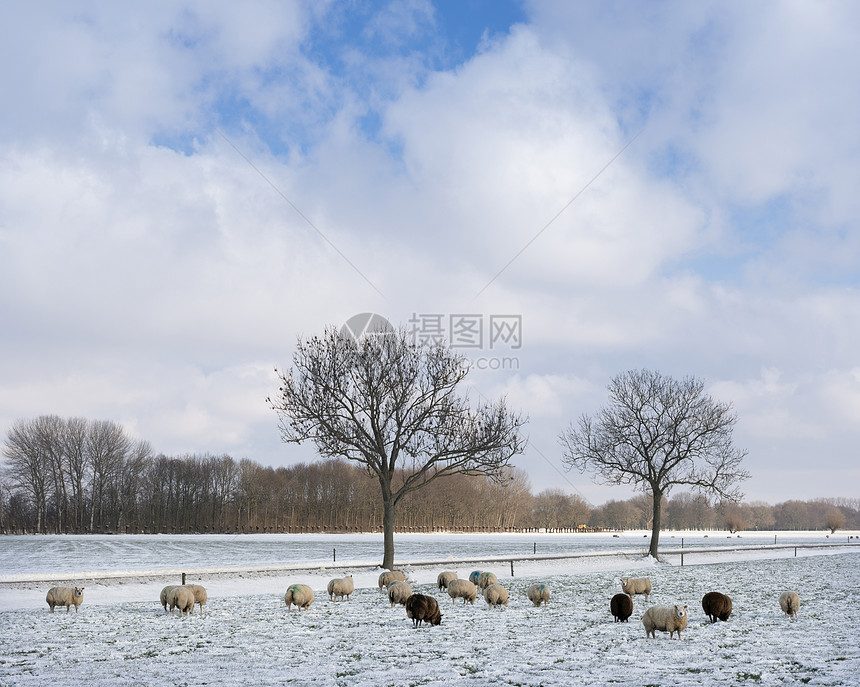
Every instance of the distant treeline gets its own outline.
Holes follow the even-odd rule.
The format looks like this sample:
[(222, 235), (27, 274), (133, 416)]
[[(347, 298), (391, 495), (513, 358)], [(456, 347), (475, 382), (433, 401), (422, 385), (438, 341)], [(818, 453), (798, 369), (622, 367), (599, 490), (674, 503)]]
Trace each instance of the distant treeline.
[[(109, 421), (44, 416), (14, 423), (3, 443), (0, 476), (0, 533), (76, 533), (99, 532), (135, 533), (379, 531), (383, 523), (378, 481), (356, 464), (334, 459), (275, 468), (265, 467), (251, 460), (205, 454), (177, 456), (155, 455), (147, 442), (131, 440), (120, 425)], [(593, 506), (580, 496), (555, 488), (532, 494), (526, 472), (510, 468), (499, 483), (484, 477), (454, 475), (433, 481), (398, 504), (396, 527), (398, 531), (628, 530), (649, 528), (652, 509), (649, 495)], [(777, 503), (712, 504), (703, 496), (678, 492), (664, 503), (664, 524), (667, 529), (783, 530), (860, 529), (860, 499), (828, 499)]]

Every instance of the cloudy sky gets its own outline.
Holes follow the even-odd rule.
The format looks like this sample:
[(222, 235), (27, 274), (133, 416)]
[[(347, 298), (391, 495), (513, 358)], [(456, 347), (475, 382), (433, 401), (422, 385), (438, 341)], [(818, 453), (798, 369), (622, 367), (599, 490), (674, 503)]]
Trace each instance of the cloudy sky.
[(0, 431), (3, 436), (16, 419), (48, 414), (115, 420), (165, 454), (224, 452), (272, 466), (314, 458), (313, 447), (284, 447), (266, 397), (277, 390), (273, 367), (288, 367), (296, 340), (370, 311), (426, 334), (437, 330), (473, 359), (472, 396), (500, 396), (529, 416), (530, 449), (516, 463), (530, 474), (533, 491), (559, 486), (597, 503), (630, 495), (562, 470), (557, 436), (570, 421), (603, 405), (610, 377), (634, 367), (703, 378), (711, 395), (733, 403), (740, 419), (734, 435), (753, 477), (743, 486), (748, 500), (858, 496), (860, 424), (860, 94), (858, 88), (860, 6), (849, 2), (699, 3), (439, 1), (201, 2), (5, 2), (0, 9), (0, 89)]

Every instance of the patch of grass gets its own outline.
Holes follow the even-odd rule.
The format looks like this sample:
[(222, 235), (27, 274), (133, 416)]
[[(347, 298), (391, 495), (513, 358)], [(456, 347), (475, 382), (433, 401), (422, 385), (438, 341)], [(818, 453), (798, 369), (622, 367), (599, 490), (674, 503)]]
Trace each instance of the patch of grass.
[(761, 680), (761, 674), (752, 673), (744, 672), (737, 673), (737, 677), (739, 681), (743, 681), (750, 680), (758, 682), (762, 681)]

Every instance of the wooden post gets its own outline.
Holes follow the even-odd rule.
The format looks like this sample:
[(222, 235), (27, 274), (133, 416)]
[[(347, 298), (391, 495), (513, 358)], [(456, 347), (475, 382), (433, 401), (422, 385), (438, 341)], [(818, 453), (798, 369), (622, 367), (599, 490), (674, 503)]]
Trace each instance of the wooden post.
[(336, 562), (336, 548), (333, 548), (333, 562)]
[(511, 573), (511, 577), (515, 576), (514, 575), (514, 564), (513, 560), (510, 561)]
[(684, 554), (682, 551), (681, 556), (681, 567), (685, 566), (684, 565)]
[(181, 584), (184, 586), (186, 583), (186, 573), (183, 572), (181, 575)]
[(795, 545), (794, 551), (794, 555), (796, 558), (797, 554), (797, 548)]
[(533, 548), (533, 554), (536, 554), (536, 543), (535, 541)]
[(684, 548), (684, 539), (682, 536), (681, 543), (681, 548)]

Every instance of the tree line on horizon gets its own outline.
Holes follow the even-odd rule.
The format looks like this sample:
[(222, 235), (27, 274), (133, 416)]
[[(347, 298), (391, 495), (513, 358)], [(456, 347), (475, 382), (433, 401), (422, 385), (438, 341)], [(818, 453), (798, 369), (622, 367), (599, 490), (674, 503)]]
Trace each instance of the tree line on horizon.
[[(333, 458), (281, 467), (263, 466), (249, 459), (207, 454), (169, 456), (154, 453), (148, 442), (132, 440), (116, 422), (45, 416), (15, 422), (3, 442), (0, 475), (0, 533), (28, 533), (369, 532), (382, 531), (383, 515), (376, 479), (355, 463)], [(395, 516), (396, 531), (546, 531), (650, 529), (653, 515), (652, 498), (647, 494), (594, 506), (581, 496), (553, 487), (533, 495), (527, 474), (519, 468), (506, 468), (500, 479), (452, 473), (404, 496)], [(860, 499), (789, 500), (772, 506), (764, 502), (714, 503), (702, 494), (679, 491), (664, 499), (662, 528), (672, 530), (781, 530), (860, 529)]]

